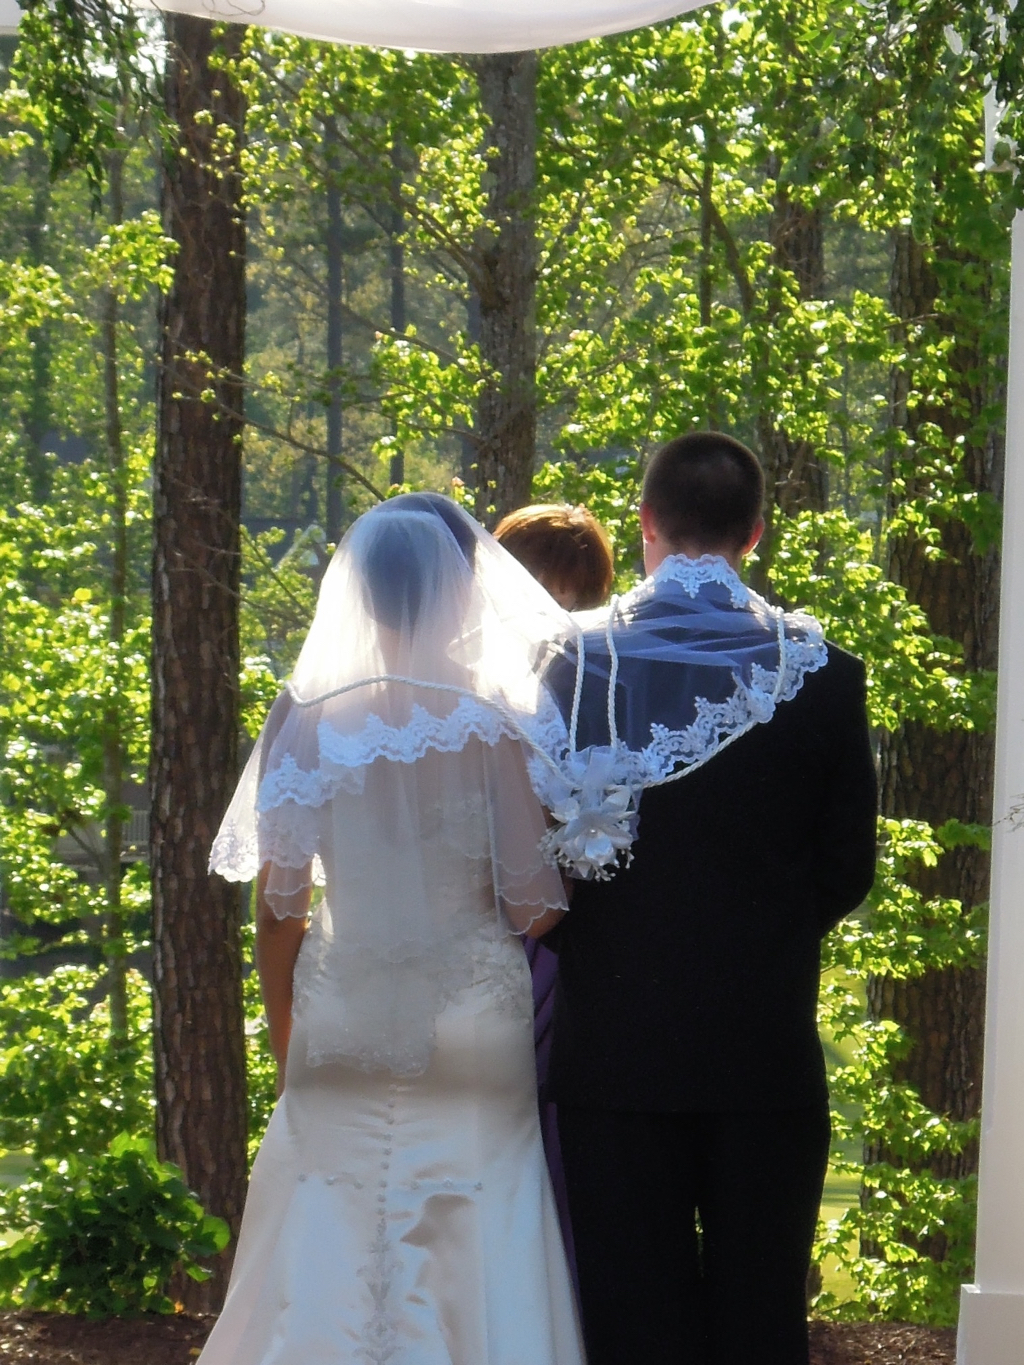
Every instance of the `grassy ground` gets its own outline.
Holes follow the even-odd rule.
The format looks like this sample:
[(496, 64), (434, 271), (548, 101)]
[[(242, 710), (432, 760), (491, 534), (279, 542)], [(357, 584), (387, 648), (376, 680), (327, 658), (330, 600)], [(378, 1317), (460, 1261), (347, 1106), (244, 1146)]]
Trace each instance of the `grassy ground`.
[[(851, 1207), (856, 1204), (859, 1196), (859, 1186), (857, 1180), (845, 1175), (841, 1176), (830, 1170), (826, 1183), (819, 1216), (823, 1222), (838, 1219)], [(851, 1299), (854, 1295), (854, 1285), (847, 1272), (840, 1267), (830, 1256), (822, 1265), (823, 1288), (841, 1299)]]
[[(856, 1177), (839, 1174), (831, 1164), (826, 1180), (819, 1218), (824, 1222), (839, 1219), (846, 1211), (857, 1203), (859, 1196), (859, 1183)], [(822, 1266), (823, 1288), (844, 1299), (853, 1297), (854, 1286), (848, 1274), (830, 1256)], [(827, 1065), (830, 1071), (836, 1066), (849, 1063), (852, 1059), (852, 1045), (849, 1039), (837, 1041), (823, 1029), (821, 1037)], [(840, 1150), (834, 1144), (832, 1156), (847, 1161), (860, 1161), (860, 1151), (855, 1148)]]

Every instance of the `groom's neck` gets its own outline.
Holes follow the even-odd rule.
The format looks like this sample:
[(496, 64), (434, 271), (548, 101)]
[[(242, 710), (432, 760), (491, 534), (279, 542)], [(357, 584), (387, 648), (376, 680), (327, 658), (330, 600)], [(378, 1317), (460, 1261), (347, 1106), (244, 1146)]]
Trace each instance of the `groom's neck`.
[(764, 528), (764, 521), (759, 517), (746, 542), (738, 547), (735, 543), (717, 546), (707, 543), (700, 545), (671, 539), (661, 530), (649, 504), (642, 502), (640, 508), (640, 517), (643, 540), (643, 555), (645, 571), (648, 575), (653, 574), (663, 561), (671, 555), (683, 555), (692, 559), (697, 559), (706, 554), (717, 555), (725, 559), (734, 570), (739, 571), (745, 556), (756, 547)]
[(698, 559), (703, 555), (711, 554), (719, 556), (727, 561), (734, 570), (739, 571), (743, 556), (739, 551), (725, 547), (715, 549), (706, 547), (702, 548), (680, 543), (672, 543), (662, 539), (652, 542), (645, 538), (643, 546), (643, 557), (645, 572), (649, 577), (670, 555), (682, 555), (692, 559)]

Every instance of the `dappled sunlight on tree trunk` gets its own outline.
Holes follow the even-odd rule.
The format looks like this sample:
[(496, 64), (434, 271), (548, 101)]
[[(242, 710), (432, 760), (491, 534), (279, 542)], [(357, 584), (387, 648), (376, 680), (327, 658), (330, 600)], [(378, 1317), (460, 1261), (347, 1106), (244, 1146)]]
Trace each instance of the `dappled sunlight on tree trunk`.
[[(985, 991), (983, 970), (953, 968), (907, 979), (873, 978), (867, 995), (873, 1018), (896, 1020), (910, 1040), (909, 1050), (893, 1064), (896, 1081), (914, 1086), (929, 1109), (960, 1122), (976, 1118), (980, 1110)], [(994, 545), (979, 545), (971, 528), (959, 516), (938, 514), (938, 543), (904, 530), (890, 543), (889, 574), (926, 613), (932, 630), (962, 648), (963, 667), (971, 672), (996, 668), (1000, 563)], [(991, 824), (994, 736), (984, 728), (939, 730), (911, 720), (882, 738), (881, 796), (884, 813), (928, 822), (936, 830), (953, 818), (971, 826)], [(968, 329), (962, 324), (949, 358), (954, 394), (937, 406), (913, 397), (913, 378), (902, 368), (893, 369), (890, 399), (893, 427), (915, 447), (928, 444), (927, 423), (933, 423), (949, 442), (962, 442), (963, 478), (970, 490), (1001, 497), (1001, 437), (983, 430), (985, 409), (992, 398), (978, 372), (984, 363)], [(907, 341), (913, 329), (945, 328), (936, 306), (941, 291), (934, 256), (944, 248), (926, 249), (908, 229), (894, 233), (891, 302)], [(966, 915), (988, 898), (989, 857), (980, 847), (962, 846), (947, 850), (935, 867), (916, 870), (911, 881), (927, 898), (942, 897), (960, 902)], [(926, 1168), (943, 1177), (961, 1177), (977, 1170), (977, 1142), (971, 1142), (961, 1153), (938, 1152), (929, 1159)], [(903, 474), (900, 497), (935, 497), (936, 490), (897, 447), (893, 467)], [(936, 1236), (926, 1248), (940, 1260), (945, 1253), (944, 1238)], [(882, 1143), (867, 1150), (869, 1161), (888, 1158)]]
[(476, 446), (476, 513), (490, 526), (510, 511), (529, 502), (536, 443), (536, 113), (537, 53), (524, 52), (473, 58), (483, 109), (489, 121), (483, 150), (487, 166), (482, 172), (487, 194), (487, 223), (480, 229), (475, 253), (478, 275), (475, 285), (480, 309), (480, 348), (487, 375), (478, 403), (474, 435)]
[[(154, 1023), (159, 1154), (180, 1166), (208, 1211), (224, 1218), (237, 1234), (246, 1188), (246, 1115), (239, 888), (206, 872), (208, 853), (236, 780), (239, 721), (239, 522), (241, 483), (241, 383), (245, 329), (245, 235), (237, 161), (243, 114), (243, 100), (224, 75), (210, 65), (217, 46), (236, 51), (243, 30), (230, 26), (222, 39), (200, 18), (169, 19), (168, 109), (180, 129), (180, 146), (169, 159), (164, 198), (166, 231), (178, 244), (175, 279), (165, 307), (157, 456), (154, 476), (152, 850), (155, 971)], [(182, 1286), (186, 1305), (193, 1310), (218, 1308), (226, 1285), (228, 1258), (219, 1259), (210, 1282)]]

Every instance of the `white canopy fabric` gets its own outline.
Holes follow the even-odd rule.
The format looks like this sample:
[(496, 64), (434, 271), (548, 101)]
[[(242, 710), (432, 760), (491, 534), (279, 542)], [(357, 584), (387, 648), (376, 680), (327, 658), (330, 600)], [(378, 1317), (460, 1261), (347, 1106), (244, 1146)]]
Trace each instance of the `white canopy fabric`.
[(154, 8), (218, 20), (261, 25), (305, 37), (342, 43), (437, 52), (496, 53), (550, 47), (646, 26), (702, 5), (708, 0), (204, 0), (149, 0)]

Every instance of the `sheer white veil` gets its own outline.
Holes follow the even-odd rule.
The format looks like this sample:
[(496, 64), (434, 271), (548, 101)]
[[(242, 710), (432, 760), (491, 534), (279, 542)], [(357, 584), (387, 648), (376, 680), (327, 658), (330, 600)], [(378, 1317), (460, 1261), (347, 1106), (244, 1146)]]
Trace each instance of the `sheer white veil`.
[(521, 566), (453, 502), (435, 495), (412, 494), (391, 499), (363, 515), (346, 534), (325, 574), (314, 619), (288, 686), (278, 699), (235, 792), (211, 852), (210, 868), (233, 880), (251, 880), (266, 866), (266, 898), (276, 914), (288, 915), (297, 889), (325, 883), (297, 973), (297, 1006), (308, 1011), (310, 1062), (341, 1060), (412, 1075), (429, 1061), (436, 1015), (448, 1000), (479, 976), (481, 956), (511, 932), (521, 932), (547, 908), (566, 906), (560, 876), (540, 848), (547, 824), (531, 785), (522, 744), (528, 738), (547, 754), (564, 748), (564, 724), (541, 682), (552, 643), (575, 633), (569, 618)]
[(826, 665), (828, 655), (821, 627), (812, 617), (772, 606), (746, 586), (723, 556), (705, 555), (696, 560), (676, 553), (629, 593), (598, 610), (577, 616), (580, 633), (552, 654), (545, 681), (559, 702), (569, 732), (556, 766), (531, 760), (535, 787), (554, 818), (544, 847), (577, 877), (608, 878), (629, 856), (638, 828), (640, 798), (644, 789), (687, 777), (757, 725), (770, 721), (779, 705), (794, 698), (808, 675)]

